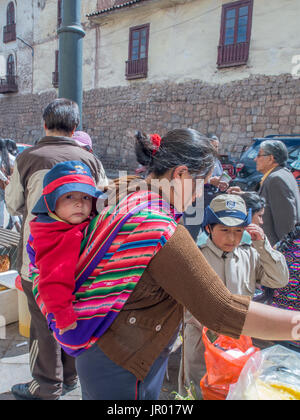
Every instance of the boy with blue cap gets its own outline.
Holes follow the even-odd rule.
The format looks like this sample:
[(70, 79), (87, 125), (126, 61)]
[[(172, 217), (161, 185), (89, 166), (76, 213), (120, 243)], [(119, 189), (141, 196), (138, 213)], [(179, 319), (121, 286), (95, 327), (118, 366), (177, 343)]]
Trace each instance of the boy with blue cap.
[[(251, 223), (252, 219), (251, 208), (248, 213), (244, 200), (238, 195), (223, 194), (214, 198), (204, 213), (203, 227), (208, 235), (206, 242), (199, 247), (206, 259), (223, 281), (227, 288), (234, 294), (247, 295), (253, 296), (256, 288), (257, 283), (270, 288), (281, 288), (287, 285), (289, 280), (289, 271), (284, 257), (280, 252), (273, 249), (263, 231), (259, 226)], [(193, 382), (197, 395), (202, 396), (199, 383), (205, 372), (204, 347), (202, 340), (202, 325), (186, 310), (184, 320), (185, 324), (184, 339), (184, 353), (179, 376), (179, 392), (185, 394), (185, 389)], [(252, 245), (240, 243), (245, 230), (251, 235)], [(184, 363), (184, 370), (185, 384), (182, 380), (182, 373)]]
[[(31, 233), (27, 249), (31, 262), (39, 271), (39, 293), (44, 303), (48, 313), (53, 313), (56, 320), (56, 324), (62, 334), (71, 329), (76, 328), (76, 321), (77, 317), (72, 304), (74, 298), (75, 276), (75, 269), (79, 256), (81, 243), (84, 229), (88, 226), (91, 216), (95, 209), (95, 201), (103, 193), (96, 189), (89, 167), (80, 161), (68, 161), (56, 164), (46, 175), (43, 182), (43, 193), (31, 212), (38, 216), (30, 224)], [(33, 255), (31, 248), (35, 251), (35, 255)]]

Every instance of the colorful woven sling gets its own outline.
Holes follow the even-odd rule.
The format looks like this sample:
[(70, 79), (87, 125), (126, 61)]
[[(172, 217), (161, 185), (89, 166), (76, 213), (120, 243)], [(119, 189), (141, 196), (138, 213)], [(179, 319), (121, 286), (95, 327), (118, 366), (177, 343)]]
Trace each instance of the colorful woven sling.
[[(60, 335), (55, 323), (53, 314), (47, 313), (38, 290), (39, 278), (39, 272), (33, 263), (30, 267), (30, 275), (33, 282), (33, 293), (37, 303), (48, 322), (49, 327), (53, 332), (54, 336), (66, 353), (74, 357), (91, 347), (105, 332), (116, 318), (126, 302), (151, 260), (177, 229), (177, 220), (181, 215), (175, 213), (165, 201), (157, 194), (145, 191), (131, 194), (120, 201), (118, 205), (107, 208), (89, 224), (84, 233), (79, 260), (76, 269), (75, 285), (73, 306), (78, 315), (77, 328)], [(30, 240), (28, 246), (32, 261), (34, 261), (34, 241)]]
[[(274, 290), (273, 299), (271, 305), (278, 308), (297, 311), (300, 311), (300, 241), (298, 238), (287, 250), (283, 250), (282, 253), (284, 254), (289, 271), (289, 281), (288, 285), (283, 288), (277, 289)], [(294, 347), (298, 347), (300, 350), (300, 341), (295, 341), (291, 343)]]
[(298, 187), (300, 193), (300, 174), (296, 179), (296, 180)]

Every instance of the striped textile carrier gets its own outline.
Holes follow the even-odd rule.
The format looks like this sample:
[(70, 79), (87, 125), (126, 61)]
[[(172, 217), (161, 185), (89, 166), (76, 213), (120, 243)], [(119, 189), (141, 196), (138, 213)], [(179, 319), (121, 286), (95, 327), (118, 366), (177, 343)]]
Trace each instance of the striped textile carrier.
[(296, 179), (296, 180), (298, 187), (300, 193), (300, 172), (298, 176)]
[(76, 357), (91, 346), (100, 338), (113, 322), (123, 307), (151, 260), (173, 234), (177, 226), (177, 220), (182, 214), (175, 214), (174, 210), (158, 194), (147, 191), (133, 193), (121, 200), (117, 206), (107, 207), (89, 224), (84, 233), (79, 260), (76, 269), (74, 297), (74, 308), (78, 315), (77, 328), (60, 335), (55, 323), (53, 314), (47, 313), (38, 291), (39, 272), (35, 266), (31, 265), (30, 272), (33, 283), (33, 291), (36, 301), (46, 318), (55, 338), (68, 355)]
[[(274, 289), (273, 299), (272, 300), (271, 305), (278, 308), (289, 310), (300, 311), (300, 239), (295, 239), (292, 246), (291, 244), (288, 249), (281, 251), (284, 254), (289, 271), (289, 281), (288, 285), (282, 288), (278, 289)], [(294, 341), (289, 344), (300, 349), (300, 341)]]

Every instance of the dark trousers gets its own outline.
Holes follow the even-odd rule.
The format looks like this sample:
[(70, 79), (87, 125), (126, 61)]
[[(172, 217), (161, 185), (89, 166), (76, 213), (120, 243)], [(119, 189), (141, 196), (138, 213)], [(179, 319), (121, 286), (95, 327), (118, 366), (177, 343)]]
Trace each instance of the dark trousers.
[(26, 295), (31, 316), (29, 351), (30, 359), (30, 368), (33, 379), (29, 386), (29, 391), (35, 396), (45, 400), (54, 400), (60, 398), (63, 383), (67, 385), (73, 385), (77, 380), (77, 375), (75, 365), (75, 359), (67, 355), (61, 348), (54, 338), (49, 328), (46, 320), (35, 301), (32, 291), (32, 283), (28, 281), (22, 280), (23, 291)]
[(169, 349), (167, 349), (156, 359), (144, 381), (139, 381), (132, 373), (111, 361), (102, 351), (96, 343), (91, 348), (80, 355), (76, 359), (76, 365), (80, 380), (83, 400), (158, 400), (163, 382), (167, 366), (169, 354)]

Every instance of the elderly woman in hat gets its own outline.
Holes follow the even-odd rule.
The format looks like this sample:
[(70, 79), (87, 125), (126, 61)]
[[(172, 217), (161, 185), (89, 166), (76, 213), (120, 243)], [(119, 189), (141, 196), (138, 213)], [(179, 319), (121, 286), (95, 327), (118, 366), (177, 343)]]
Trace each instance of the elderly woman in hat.
[(72, 134), (72, 139), (80, 146), (90, 152), (93, 152), (93, 149), (92, 140), (88, 133), (87, 133), (83, 131), (75, 131), (73, 135)]

